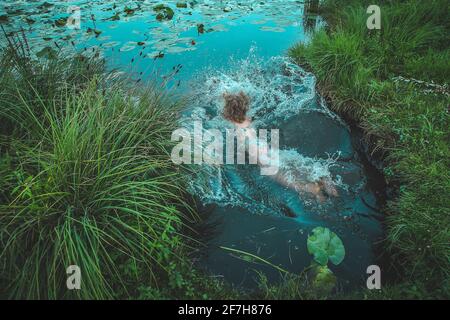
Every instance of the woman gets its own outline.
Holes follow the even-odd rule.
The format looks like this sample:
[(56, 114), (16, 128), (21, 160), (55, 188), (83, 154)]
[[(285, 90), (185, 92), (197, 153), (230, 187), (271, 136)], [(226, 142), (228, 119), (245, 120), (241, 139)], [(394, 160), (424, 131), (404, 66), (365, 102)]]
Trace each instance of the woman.
[[(234, 124), (237, 128), (242, 129), (251, 128), (252, 124), (252, 120), (246, 116), (249, 109), (250, 101), (249, 97), (241, 91), (237, 94), (232, 94), (226, 93), (222, 95), (225, 101), (225, 105), (223, 111), (223, 117)], [(338, 192), (330, 179), (323, 177), (314, 182), (306, 182), (296, 181), (292, 182), (287, 178), (285, 173), (280, 172), (272, 177), (279, 183), (298, 192), (309, 193), (314, 195), (318, 201), (322, 202), (326, 200), (326, 196), (338, 196)], [(259, 162), (260, 165), (263, 165)]]

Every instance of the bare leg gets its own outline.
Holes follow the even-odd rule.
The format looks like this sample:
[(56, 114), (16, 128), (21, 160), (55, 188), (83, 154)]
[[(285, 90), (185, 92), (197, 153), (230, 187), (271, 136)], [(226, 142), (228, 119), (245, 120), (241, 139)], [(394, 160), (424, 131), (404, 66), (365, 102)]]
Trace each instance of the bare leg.
[(318, 183), (319, 183), (320, 186), (328, 195), (336, 197), (339, 196), (338, 192), (334, 184), (330, 179), (326, 178), (321, 178)]
[(300, 183), (296, 183), (295, 191), (299, 192), (305, 192), (314, 195), (319, 202), (324, 202), (326, 199), (326, 197), (321, 186), (318, 182), (314, 182), (310, 183), (306, 183), (304, 184)]
[(280, 172), (277, 175), (273, 176), (273, 179), (282, 185), (294, 190), (299, 193), (308, 193), (314, 195), (319, 202), (324, 202), (326, 199), (326, 195), (337, 197), (338, 193), (336, 188), (331, 180), (327, 178), (322, 178), (316, 182), (309, 182), (303, 183), (295, 181), (296, 182), (290, 182), (286, 179), (285, 175)]

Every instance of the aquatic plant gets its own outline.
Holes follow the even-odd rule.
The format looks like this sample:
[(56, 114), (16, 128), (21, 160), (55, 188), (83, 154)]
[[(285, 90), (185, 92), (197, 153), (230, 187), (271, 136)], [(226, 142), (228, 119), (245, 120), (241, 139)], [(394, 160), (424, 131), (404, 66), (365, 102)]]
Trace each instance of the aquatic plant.
[(177, 8), (186, 8), (188, 7), (187, 3), (183, 2), (177, 2), (176, 5)]
[(156, 6), (152, 9), (157, 13), (156, 19), (159, 21), (166, 20), (170, 20), (172, 19), (174, 15), (174, 11), (168, 6), (161, 4)]
[(317, 295), (321, 297), (325, 297), (329, 295), (336, 286), (337, 279), (333, 272), (326, 266), (317, 266), (313, 269), (314, 277), (312, 281), (311, 286), (312, 290), (314, 290)]
[(308, 236), (307, 243), (308, 252), (314, 256), (314, 260), (322, 266), (327, 266), (329, 260), (335, 265), (339, 265), (344, 259), (345, 255), (345, 249), (343, 244), (340, 238), (333, 232), (327, 228), (321, 227), (317, 227), (312, 230), (312, 234)]
[[(142, 54), (162, 51), (166, 54), (178, 53), (189, 42), (181, 32), (180, 28), (186, 30), (194, 29), (198, 23), (207, 26), (202, 32), (207, 33), (215, 31), (229, 31), (225, 25), (227, 19), (243, 19), (248, 13), (265, 16), (278, 27), (263, 27), (263, 30), (274, 32), (286, 31), (281, 25), (285, 26), (296, 22), (296, 13), (301, 11), (301, 5), (292, 1), (274, 0), (270, 2), (247, 2), (227, 1), (227, 5), (213, 1), (200, 2), (171, 0), (159, 3), (155, 1), (137, 1), (133, 4), (110, 1), (97, 1), (93, 3), (86, 2), (77, 4), (81, 12), (93, 12), (82, 16), (77, 10), (67, 13), (68, 6), (61, 2), (56, 2), (39, 4), (35, 2), (25, 1), (4, 5), (7, 14), (0, 13), (0, 24), (11, 31), (23, 28), (34, 35), (33, 39), (30, 43), (30, 47), (33, 53), (40, 52), (45, 46), (52, 46), (66, 49), (73, 46), (80, 49), (87, 43), (100, 48), (102, 53), (107, 53), (111, 43), (119, 40), (123, 41), (122, 36), (117, 31), (126, 24), (133, 21), (139, 21), (147, 26), (138, 32), (142, 35), (157, 41), (148, 41), (148, 47), (149, 51)], [(102, 21), (108, 23), (117, 22), (118, 29), (105, 29), (101, 30), (96, 27), (96, 21)], [(97, 37), (95, 44), (88, 40), (85, 33), (89, 28), (93, 29), (88, 34)], [(174, 19), (176, 14), (177, 18), (177, 23), (166, 23)], [(81, 32), (73, 33), (73, 28), (80, 28)], [(103, 31), (100, 37), (94, 30)], [(110, 36), (115, 37), (114, 41), (109, 41)], [(161, 26), (167, 31), (161, 33)], [(190, 20), (195, 15), (195, 23)], [(189, 51), (195, 50), (193, 47), (188, 47)], [(289, 12), (293, 14), (287, 15), (282, 12)], [(268, 23), (261, 20), (257, 23)]]
[(282, 280), (278, 283), (270, 283), (265, 275), (261, 272), (256, 271), (258, 278), (258, 285), (259, 291), (253, 296), (258, 299), (281, 300), (311, 300), (326, 299), (334, 294), (333, 291), (336, 285), (336, 276), (325, 266), (321, 266), (316, 264), (298, 274), (286, 273), (281, 275)]
[(330, 229), (322, 227), (317, 227), (312, 230), (312, 234), (309, 235), (307, 239), (307, 248), (309, 253), (313, 255), (314, 259), (318, 264), (312, 263), (311, 268), (312, 279), (311, 287), (315, 292), (321, 296), (328, 296), (336, 285), (337, 279), (333, 272), (327, 266), (329, 261), (335, 265), (339, 265), (345, 258), (345, 248), (340, 238), (333, 232)]

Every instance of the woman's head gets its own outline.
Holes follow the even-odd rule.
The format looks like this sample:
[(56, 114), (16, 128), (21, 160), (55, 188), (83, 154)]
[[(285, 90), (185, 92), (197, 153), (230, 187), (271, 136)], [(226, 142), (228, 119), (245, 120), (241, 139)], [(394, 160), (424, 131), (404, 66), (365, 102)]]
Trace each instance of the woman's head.
[(238, 123), (243, 123), (246, 119), (246, 113), (248, 113), (250, 100), (249, 100), (248, 96), (241, 91), (237, 94), (231, 94), (227, 93), (223, 94), (225, 102), (223, 113), (224, 118), (230, 121)]

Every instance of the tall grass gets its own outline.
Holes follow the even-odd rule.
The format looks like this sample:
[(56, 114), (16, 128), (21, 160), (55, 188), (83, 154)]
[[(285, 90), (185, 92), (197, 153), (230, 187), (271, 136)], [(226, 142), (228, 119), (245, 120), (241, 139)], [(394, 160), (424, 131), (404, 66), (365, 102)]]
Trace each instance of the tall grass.
[[(0, 119), (1, 123), (0, 154), (0, 283), (7, 298), (70, 298), (105, 299), (131, 296), (129, 283), (137, 283), (155, 289), (170, 277), (169, 268), (177, 261), (184, 259), (184, 237), (180, 232), (184, 222), (196, 220), (196, 216), (186, 202), (184, 174), (170, 162), (170, 134), (175, 129), (179, 105), (158, 89), (150, 87), (131, 90), (111, 75), (105, 74), (101, 62), (80, 56), (35, 62), (15, 48), (3, 48), (0, 64)], [(82, 276), (82, 289), (70, 291), (66, 288), (66, 268), (71, 265), (79, 265)]]
[[(372, 3), (364, 0), (325, 0), (321, 7), (321, 14), (327, 19), (328, 27), (315, 33), (310, 43), (297, 44), (290, 51), (290, 56), (298, 63), (313, 70), (318, 78), (318, 88), (332, 103), (333, 108), (359, 123), (363, 127), (374, 150), (383, 150), (386, 162), (385, 176), (392, 185), (398, 185), (398, 195), (385, 210), (387, 214), (387, 234), (385, 245), (391, 255), (395, 278), (399, 283), (398, 288), (391, 288), (387, 294), (402, 294), (406, 297), (448, 297), (450, 285), (450, 203), (447, 198), (450, 193), (450, 151), (449, 147), (450, 127), (448, 108), (450, 101), (448, 87), (450, 71), (449, 58), (450, 50), (448, 42), (450, 2), (443, 0), (421, 1), (415, 0), (393, 1), (380, 1), (382, 20), (382, 30), (367, 30), (365, 9)], [(421, 290), (411, 290), (412, 286)]]

